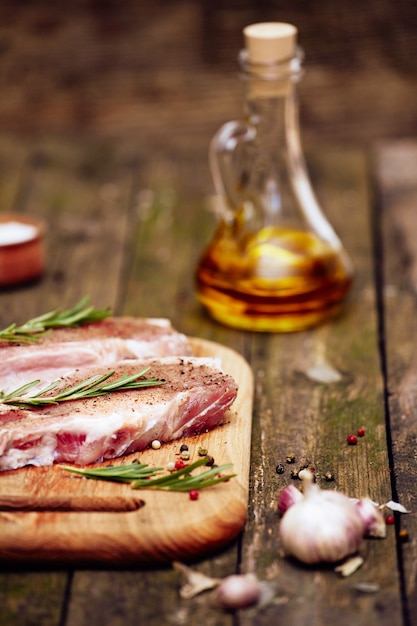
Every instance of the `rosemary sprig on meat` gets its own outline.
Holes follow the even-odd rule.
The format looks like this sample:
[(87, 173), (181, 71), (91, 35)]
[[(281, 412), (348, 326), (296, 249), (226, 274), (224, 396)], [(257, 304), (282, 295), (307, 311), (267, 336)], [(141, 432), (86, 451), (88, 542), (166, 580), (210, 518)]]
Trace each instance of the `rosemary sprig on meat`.
[(124, 374), (115, 380), (105, 383), (109, 378), (115, 374), (115, 370), (109, 372), (103, 375), (96, 375), (86, 379), (75, 385), (65, 387), (55, 394), (50, 393), (58, 386), (62, 384), (62, 380), (57, 380), (33, 395), (26, 395), (32, 388), (40, 383), (40, 380), (35, 380), (28, 383), (11, 392), (0, 391), (0, 403), (7, 404), (27, 408), (37, 408), (50, 405), (56, 405), (63, 402), (89, 398), (106, 395), (112, 392), (137, 389), (147, 387), (163, 385), (165, 381), (160, 379), (144, 377), (150, 368), (148, 367), (131, 375)]
[(100, 321), (112, 315), (109, 306), (101, 309), (96, 309), (92, 306), (87, 306), (89, 298), (85, 296), (73, 307), (64, 311), (58, 310), (54, 310), (29, 320), (23, 324), (19, 326), (14, 323), (0, 331), (0, 342), (11, 342), (15, 343), (28, 342), (32, 342), (43, 336), (53, 328), (73, 327), (88, 323)]
[(186, 492), (193, 490), (200, 490), (229, 480), (237, 474), (222, 474), (230, 468), (231, 464), (214, 467), (193, 475), (192, 472), (199, 467), (207, 464), (209, 457), (204, 457), (180, 469), (160, 475), (164, 468), (154, 467), (134, 461), (130, 464), (117, 466), (110, 465), (105, 467), (83, 469), (75, 467), (63, 466), (63, 469), (90, 479), (129, 483), (133, 489), (149, 489)]

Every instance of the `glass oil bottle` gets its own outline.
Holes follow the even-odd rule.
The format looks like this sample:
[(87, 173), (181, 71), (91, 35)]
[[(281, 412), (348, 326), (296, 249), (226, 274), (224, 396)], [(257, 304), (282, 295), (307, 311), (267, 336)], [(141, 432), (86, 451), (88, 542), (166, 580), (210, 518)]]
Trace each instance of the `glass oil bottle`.
[(241, 77), (246, 89), (244, 120), (225, 123), (215, 135), (210, 145), (209, 158), (215, 188), (224, 208), (213, 239), (200, 260), (196, 273), (197, 296), (216, 320), (233, 327), (255, 331), (286, 332), (306, 329), (334, 316), (348, 292), (353, 278), (352, 264), (338, 237), (319, 206), (309, 180), (300, 143), (296, 86), (302, 75), (302, 54), (297, 45), (297, 30), (293, 25), (282, 23), (259, 23), (244, 28), (245, 48), (240, 54)]

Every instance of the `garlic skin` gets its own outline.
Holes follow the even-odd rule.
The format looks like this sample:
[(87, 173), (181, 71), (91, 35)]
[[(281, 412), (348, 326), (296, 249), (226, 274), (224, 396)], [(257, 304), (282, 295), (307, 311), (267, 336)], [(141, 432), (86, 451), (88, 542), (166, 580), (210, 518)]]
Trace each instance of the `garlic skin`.
[(356, 506), (364, 525), (364, 534), (369, 537), (384, 538), (386, 537), (386, 525), (384, 517), (381, 511), (370, 498), (362, 498), (356, 502)]
[(185, 581), (182, 585), (179, 593), (181, 598), (186, 599), (190, 599), (199, 594), (209, 589), (211, 589), (219, 585), (221, 581), (220, 579), (210, 577), (203, 574), (178, 561), (173, 561), (173, 568), (182, 574)]
[(287, 509), (281, 520), (279, 530), (283, 548), (285, 553), (307, 564), (316, 564), (320, 562), (336, 562), (356, 552), (360, 547), (364, 534), (364, 525), (356, 505), (346, 496), (340, 492), (320, 489), (313, 481), (313, 477), (310, 471), (304, 469), (300, 474), (304, 488), (304, 494), (302, 498)]
[(278, 510), (282, 515), (294, 504), (299, 501), (303, 499), (303, 494), (295, 486), (290, 484), (286, 487), (279, 493), (278, 500)]
[(219, 605), (225, 609), (240, 609), (247, 608), (258, 603), (261, 598), (261, 587), (259, 582), (255, 575), (251, 574), (246, 574), (242, 575), (230, 575), (221, 582), (216, 591), (216, 598)]

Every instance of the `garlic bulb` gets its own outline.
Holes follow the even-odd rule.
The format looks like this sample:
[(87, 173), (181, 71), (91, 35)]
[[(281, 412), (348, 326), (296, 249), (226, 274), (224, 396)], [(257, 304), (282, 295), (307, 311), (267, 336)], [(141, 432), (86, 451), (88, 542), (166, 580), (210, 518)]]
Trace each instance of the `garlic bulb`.
[(244, 574), (242, 575), (231, 575), (224, 579), (217, 588), (216, 595), (218, 604), (223, 608), (228, 609), (243, 609), (258, 603), (261, 597), (261, 587), (259, 582), (255, 575), (251, 574)]
[(364, 534), (364, 525), (355, 503), (349, 498), (340, 492), (320, 489), (313, 481), (313, 476), (309, 470), (304, 470), (299, 473), (304, 485), (304, 496), (287, 509), (281, 520), (279, 530), (283, 548), (286, 554), (308, 564), (323, 562), (336, 562), (351, 554), (355, 553), (360, 547)]

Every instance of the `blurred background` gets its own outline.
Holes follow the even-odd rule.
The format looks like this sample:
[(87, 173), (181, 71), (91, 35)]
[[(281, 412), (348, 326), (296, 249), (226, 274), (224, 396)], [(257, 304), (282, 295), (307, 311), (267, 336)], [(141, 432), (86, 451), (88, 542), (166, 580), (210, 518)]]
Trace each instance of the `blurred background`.
[(300, 44), (305, 52), (305, 76), (300, 87), (302, 136), (305, 143), (334, 141), (366, 145), (381, 138), (412, 137), (417, 135), (417, 4), (409, 0), (76, 0), (63, 3), (38, 0), (0, 0), (0, 134), (33, 136), (49, 134), (86, 135), (135, 142), (143, 153), (148, 150), (188, 154), (201, 151), (221, 124), (240, 115), (241, 107), (241, 88), (237, 75), (237, 55), (242, 45), (242, 30), (245, 25), (258, 21), (289, 21), (298, 27)]

